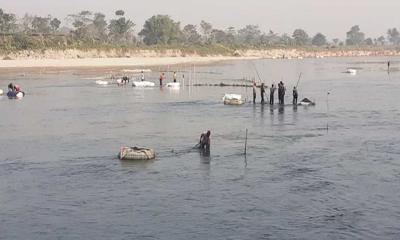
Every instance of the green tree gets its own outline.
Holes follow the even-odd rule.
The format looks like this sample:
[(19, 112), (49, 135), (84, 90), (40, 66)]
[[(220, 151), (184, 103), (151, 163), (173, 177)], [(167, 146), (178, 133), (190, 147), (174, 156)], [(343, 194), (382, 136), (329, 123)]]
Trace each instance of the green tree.
[(109, 27), (109, 34), (112, 39), (116, 41), (128, 41), (132, 36), (133, 29), (135, 25), (131, 20), (127, 19), (124, 17), (125, 13), (123, 10), (119, 10), (115, 12), (115, 15), (119, 18), (111, 20), (108, 29)]
[(105, 19), (107, 17), (102, 13), (95, 13), (93, 17), (93, 21), (92, 22), (89, 26), (89, 31), (95, 39), (99, 40), (104, 41), (107, 39), (107, 23)]
[(35, 16), (33, 19), (31, 24), (32, 28), (32, 32), (36, 33), (47, 34), (51, 32), (50, 21), (51, 17), (41, 17)]
[(238, 33), (239, 41), (242, 43), (252, 45), (254, 46), (260, 44), (261, 32), (258, 25), (248, 25), (244, 28), (239, 30)]
[(11, 13), (5, 13), (0, 7), (0, 33), (12, 33), (16, 32), (17, 28), (16, 19), (15, 15)]
[(209, 39), (211, 34), (211, 32), (213, 28), (211, 24), (202, 20), (200, 24), (201, 31), (203, 35), (204, 40), (206, 43)]
[(399, 45), (400, 43), (400, 34), (398, 30), (396, 29), (398, 28), (392, 28), (394, 29), (389, 29), (387, 32), (389, 42), (394, 45)]
[(340, 40), (341, 39), (336, 38), (335, 37), (332, 41), (336, 47), (337, 45), (338, 47)]
[(293, 33), (292, 37), (293, 37), (295, 44), (300, 46), (308, 44), (309, 40), (309, 36), (308, 35), (305, 31), (306, 30), (300, 29), (296, 29)]
[(366, 40), (365, 38), (364, 44), (368, 45), (369, 46), (375, 45), (374, 44), (374, 43), (372, 39), (371, 38), (367, 38)]
[(236, 39), (237, 33), (234, 27), (228, 27), (226, 31), (225, 30), (226, 34), (226, 39), (227, 43), (232, 44), (234, 43)]
[(385, 44), (385, 37), (384, 36), (380, 36), (380, 37), (376, 39), (376, 45), (384, 46)]
[(356, 25), (352, 27), (349, 32), (346, 33), (347, 37), (346, 41), (346, 45), (359, 45), (363, 44), (365, 39), (365, 35), (364, 33), (360, 31), (360, 29), (358, 25)]
[(68, 16), (68, 19), (70, 19), (74, 28), (73, 32), (77, 39), (82, 40), (86, 40), (91, 39), (90, 32), (90, 26), (93, 22), (93, 13), (89, 11), (85, 10), (83, 11), (82, 11), (77, 14), (72, 14)]
[(73, 23), (72, 24), (74, 28), (75, 28), (73, 32), (77, 39), (83, 41), (100, 41), (105, 40), (106, 36), (106, 29), (107, 23), (105, 20), (105, 15), (101, 13), (93, 13), (89, 11), (82, 11), (77, 14), (69, 15), (69, 19), (71, 19)]
[(294, 39), (289, 36), (289, 35), (285, 33), (286, 34), (283, 34), (280, 38), (280, 44), (287, 46), (293, 46), (294, 44)]
[(57, 32), (61, 24), (61, 21), (59, 19), (55, 18), (51, 20), (50, 25), (53, 32)]
[(323, 46), (327, 44), (327, 41), (325, 35), (322, 34), (322, 33), (318, 33), (313, 37), (312, 41), (312, 45), (319, 46)]
[(227, 41), (227, 34), (222, 30), (217, 29), (213, 29), (211, 32), (211, 38), (212, 42), (220, 44), (226, 43)]
[(174, 43), (179, 42), (180, 36), (181, 36), (180, 23), (176, 22), (167, 15), (156, 15), (147, 20), (146, 21), (143, 28), (139, 34), (143, 39), (144, 43), (148, 45), (163, 44), (170, 44)]
[(189, 24), (185, 26), (184, 27), (182, 31), (183, 36), (186, 43), (196, 43), (200, 42), (201, 38), (201, 36), (197, 31), (197, 29), (195, 25)]

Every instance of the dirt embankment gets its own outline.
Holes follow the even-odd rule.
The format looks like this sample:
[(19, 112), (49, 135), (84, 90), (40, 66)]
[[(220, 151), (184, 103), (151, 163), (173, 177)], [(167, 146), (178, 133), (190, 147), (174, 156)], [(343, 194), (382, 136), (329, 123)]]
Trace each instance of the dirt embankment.
[(75, 49), (61, 50), (54, 50), (32, 51), (30, 50), (0, 55), (0, 60), (22, 60), (45, 59), (73, 59), (96, 58), (144, 58), (149, 57), (153, 58), (172, 57), (243, 57), (266, 58), (270, 58), (274, 59), (281, 58), (310, 58), (333, 57), (344, 57), (367, 56), (393, 56), (400, 55), (400, 49), (383, 49), (378, 48), (364, 49), (342, 49), (339, 48), (335, 49), (278, 49), (256, 50), (237, 50), (233, 53), (221, 54), (206, 54), (208, 55), (192, 53), (189, 54), (183, 51), (174, 49), (172, 50), (128, 50), (121, 49), (99, 50), (79, 50)]

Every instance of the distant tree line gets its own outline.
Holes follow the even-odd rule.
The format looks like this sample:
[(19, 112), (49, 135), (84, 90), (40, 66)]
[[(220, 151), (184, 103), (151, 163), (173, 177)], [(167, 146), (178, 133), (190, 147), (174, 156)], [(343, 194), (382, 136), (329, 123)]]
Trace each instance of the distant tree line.
[[(125, 46), (129, 47), (152, 46), (180, 46), (184, 47), (218, 45), (230, 48), (257, 48), (280, 47), (301, 47), (306, 46), (327, 47), (350, 46), (400, 46), (400, 34), (397, 28), (388, 29), (386, 35), (375, 38), (367, 38), (358, 25), (352, 27), (346, 34), (346, 39), (342, 42), (338, 37), (329, 41), (324, 34), (320, 33), (310, 36), (304, 29), (295, 29), (292, 34), (279, 34), (273, 31), (264, 32), (256, 25), (248, 25), (238, 30), (233, 27), (225, 29), (216, 29), (209, 22), (201, 21), (199, 25), (188, 24), (182, 27), (180, 22), (175, 21), (169, 15), (155, 15), (145, 21), (143, 28), (135, 33), (135, 22), (125, 17), (125, 12), (121, 10), (116, 11), (114, 16), (108, 21), (104, 13), (85, 11), (68, 15), (63, 25), (60, 19), (50, 16), (35, 16), (27, 14), (19, 19), (13, 14), (0, 9), (0, 50), (17, 50), (52, 47), (107, 46)], [(32, 36), (41, 36), (38, 39)]]

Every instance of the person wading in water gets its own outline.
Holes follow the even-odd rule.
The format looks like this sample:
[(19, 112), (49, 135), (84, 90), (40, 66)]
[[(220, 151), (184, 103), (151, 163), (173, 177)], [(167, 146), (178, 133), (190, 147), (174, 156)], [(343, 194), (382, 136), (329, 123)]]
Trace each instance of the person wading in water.
[(298, 97), (298, 92), (296, 87), (294, 87), (293, 90), (293, 105), (297, 105)]
[(253, 101), (254, 105), (256, 102), (256, 83), (257, 82), (253, 81)]
[(159, 78), (160, 86), (162, 86), (162, 83), (164, 79), (164, 73), (161, 73)]
[(209, 150), (210, 148), (210, 137), (211, 133), (209, 129), (207, 132), (201, 134), (199, 144), (199, 148), (202, 150)]
[(274, 95), (276, 88), (274, 84), (273, 83), (270, 89), (270, 105), (273, 105), (274, 103)]
[(260, 88), (261, 100), (261, 104), (264, 104), (265, 88), (264, 83), (262, 83)]

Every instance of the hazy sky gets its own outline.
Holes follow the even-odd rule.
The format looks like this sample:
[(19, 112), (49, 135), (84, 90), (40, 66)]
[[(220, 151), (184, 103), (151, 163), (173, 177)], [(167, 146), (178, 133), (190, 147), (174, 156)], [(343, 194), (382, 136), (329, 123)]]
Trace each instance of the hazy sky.
[(345, 38), (345, 33), (352, 25), (359, 24), (362, 31), (373, 38), (385, 34), (387, 29), (391, 27), (400, 28), (400, 0), (200, 0), (89, 0), (0, 0), (0, 8), (16, 13), (18, 16), (22, 16), (27, 12), (38, 15), (44, 15), (51, 14), (62, 19), (70, 13), (74, 13), (83, 10), (100, 11), (111, 17), (116, 10), (121, 9), (125, 10), (127, 16), (137, 24), (136, 31), (140, 30), (145, 20), (155, 14), (167, 14), (184, 25), (188, 23), (198, 24), (203, 19), (211, 23), (217, 28), (225, 28), (231, 26), (239, 28), (249, 24), (257, 24), (264, 31), (271, 29), (280, 33), (286, 32), (292, 33), (295, 28), (304, 28), (311, 36), (320, 30), (330, 38), (334, 37)]

